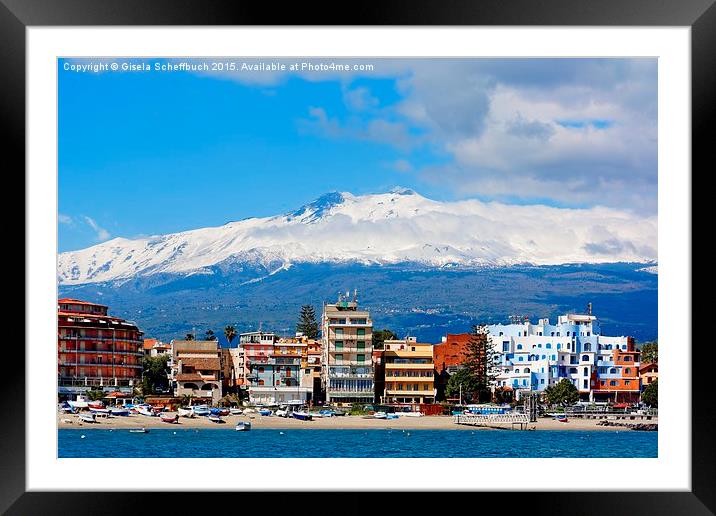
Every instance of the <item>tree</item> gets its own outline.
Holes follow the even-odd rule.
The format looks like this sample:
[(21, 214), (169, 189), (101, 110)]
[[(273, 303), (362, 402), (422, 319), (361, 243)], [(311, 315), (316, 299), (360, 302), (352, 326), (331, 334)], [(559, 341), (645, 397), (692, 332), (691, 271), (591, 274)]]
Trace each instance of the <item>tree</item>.
[(232, 325), (227, 325), (224, 329), (224, 334), (230, 346), (234, 338), (236, 337), (237, 333), (235, 327)]
[(488, 337), (488, 330), (486, 326), (478, 325), (474, 325), (468, 342), (465, 349), (463, 364), (473, 378), (478, 388), (479, 399), (483, 401), (490, 401), (492, 396), (491, 393), (491, 388), (496, 375), (495, 368), (497, 357)]
[(209, 329), (205, 332), (205, 339), (208, 340), (217, 340), (217, 338), (213, 330)]
[(398, 339), (397, 334), (390, 330), (385, 328), (381, 330), (374, 331), (372, 335), (372, 339), (373, 349), (380, 350), (384, 348), (384, 340), (394, 340)]
[(169, 356), (166, 354), (154, 357), (148, 356), (144, 358), (142, 363), (143, 367), (142, 388), (143, 395), (153, 394), (157, 389), (166, 390), (169, 386), (169, 380), (168, 376), (169, 370), (168, 362)]
[(658, 407), (658, 380), (657, 380), (647, 385), (647, 386), (642, 393), (641, 398), (642, 402), (646, 403), (649, 407)]
[(640, 346), (641, 356), (641, 363), (658, 363), (658, 341), (652, 341), (644, 344)]
[(544, 392), (545, 397), (548, 403), (555, 405), (563, 405), (565, 406), (575, 404), (579, 399), (579, 393), (577, 389), (571, 381), (565, 378), (563, 378), (560, 382), (555, 385), (552, 385), (546, 388)]
[(316, 318), (315, 309), (310, 305), (303, 305), (300, 310), (299, 320), (296, 327), (296, 331), (301, 333), (309, 339), (316, 339), (318, 336), (318, 325)]
[(195, 337), (193, 333), (187, 333), (185, 337), (185, 340), (190, 341), (195, 340)]
[(86, 392), (86, 394), (87, 398), (91, 401), (101, 400), (104, 396), (104, 391), (100, 389), (92, 389)]
[(446, 396), (450, 398), (455, 398), (462, 394), (462, 400), (468, 403), (479, 400), (480, 392), (480, 386), (473, 374), (467, 368), (462, 367), (450, 376), (446, 388)]

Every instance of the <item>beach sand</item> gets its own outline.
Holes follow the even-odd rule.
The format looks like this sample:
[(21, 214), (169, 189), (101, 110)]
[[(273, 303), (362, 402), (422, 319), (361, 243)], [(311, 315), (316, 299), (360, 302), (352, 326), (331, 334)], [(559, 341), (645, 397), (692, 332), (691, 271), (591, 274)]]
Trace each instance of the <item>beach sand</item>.
[[(240, 421), (250, 421), (253, 429), (407, 429), (474, 430), (482, 427), (454, 424), (452, 416), (401, 417), (392, 420), (366, 419), (362, 416), (343, 416), (323, 418), (315, 418), (311, 421), (302, 421), (291, 418), (285, 418), (273, 416), (261, 416), (257, 414), (236, 416), (232, 415), (223, 417), (226, 423), (214, 423), (205, 417), (187, 418), (180, 418), (177, 424), (165, 423), (158, 417), (135, 415), (124, 417), (97, 417), (97, 423), (81, 423), (76, 415), (68, 414), (58, 414), (57, 421), (58, 429), (85, 428), (112, 429), (141, 428), (232, 428)], [(528, 428), (534, 430), (579, 430), (624, 431), (625, 427), (612, 427), (598, 426), (596, 420), (571, 419), (566, 424), (550, 418), (539, 418), (536, 423), (530, 423)], [(511, 425), (497, 425), (496, 427), (509, 429)], [(658, 423), (655, 419), (649, 423)]]

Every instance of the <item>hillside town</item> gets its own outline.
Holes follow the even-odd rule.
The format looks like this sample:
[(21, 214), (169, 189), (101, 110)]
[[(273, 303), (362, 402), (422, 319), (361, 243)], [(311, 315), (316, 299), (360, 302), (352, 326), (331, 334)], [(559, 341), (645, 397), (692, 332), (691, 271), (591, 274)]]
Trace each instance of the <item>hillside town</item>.
[[(167, 343), (145, 336), (135, 323), (110, 315), (108, 306), (70, 298), (58, 300), (58, 397), (60, 402), (98, 391), (104, 396), (131, 398), (137, 395), (161, 399), (167, 406), (191, 403), (218, 406), (227, 402), (260, 406), (320, 406), (347, 407), (377, 405), (430, 414), (441, 414), (445, 404), (459, 405), (468, 402), (519, 403), (534, 393), (542, 401), (566, 382), (573, 393), (573, 403), (638, 405), (646, 388), (659, 379), (657, 361), (643, 362), (633, 337), (603, 335), (590, 303), (584, 313), (560, 315), (555, 322), (543, 317), (535, 323), (526, 317), (511, 317), (509, 323), (475, 327), (471, 333), (447, 334), (438, 343), (420, 342), (416, 336), (399, 337), (388, 330), (376, 330), (369, 310), (358, 306), (357, 295), (344, 294), (335, 303), (324, 303), (319, 321), (312, 306), (303, 306), (296, 334), (285, 337), (269, 330), (239, 333), (230, 325), (224, 333), (228, 347), (223, 347), (211, 329), (202, 340), (191, 334)], [(159, 363), (159, 380), (150, 368)]]

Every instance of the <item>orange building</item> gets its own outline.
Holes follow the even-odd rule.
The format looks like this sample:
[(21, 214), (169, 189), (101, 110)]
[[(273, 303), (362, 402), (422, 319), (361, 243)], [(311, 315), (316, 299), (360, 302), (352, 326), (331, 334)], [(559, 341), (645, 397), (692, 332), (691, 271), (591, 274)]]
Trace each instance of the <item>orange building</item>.
[(633, 337), (627, 339), (627, 350), (614, 349), (611, 356), (611, 362), (604, 362), (600, 363), (605, 372), (592, 379), (594, 384), (593, 389), (595, 399), (617, 402), (638, 402), (641, 389), (639, 372), (640, 366), (639, 362), (640, 352), (635, 349)]
[(470, 333), (463, 333), (459, 334), (447, 334), (447, 336), (442, 338), (442, 343), (433, 345), (433, 359), (435, 370), (435, 379), (436, 401), (445, 401), (445, 391), (450, 375), (457, 371), (459, 365), (464, 361), (466, 349), (471, 337)]
[(58, 395), (71, 398), (93, 388), (130, 393), (141, 378), (143, 349), (142, 333), (134, 323), (117, 317), (108, 316), (108, 306), (69, 298), (58, 299)]
[(658, 380), (658, 363), (646, 362), (648, 363), (642, 363), (640, 367), (640, 374), (641, 386), (642, 390), (647, 386), (652, 383)]

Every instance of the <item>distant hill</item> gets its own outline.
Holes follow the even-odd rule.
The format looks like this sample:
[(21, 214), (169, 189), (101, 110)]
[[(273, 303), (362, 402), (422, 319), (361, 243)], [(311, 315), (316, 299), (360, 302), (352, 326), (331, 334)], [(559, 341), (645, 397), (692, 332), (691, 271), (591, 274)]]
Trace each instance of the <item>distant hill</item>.
[(440, 267), (405, 262), (393, 264), (317, 263), (298, 263), (269, 275), (264, 266), (243, 264), (230, 268), (224, 263), (209, 267), (204, 274), (157, 273), (120, 281), (99, 282), (80, 285), (60, 285), (60, 294), (109, 304), (111, 313), (136, 321), (147, 335), (169, 341), (195, 329), (198, 339), (209, 328), (221, 335), (226, 324), (234, 324), (238, 331), (257, 330), (260, 323), (263, 329), (292, 334), (301, 304), (313, 304), (320, 315), (322, 302), (335, 302), (338, 293), (357, 288), (360, 306), (370, 309), (376, 328), (391, 328), (400, 335), (412, 335), (425, 342), (438, 342), (444, 333), (468, 331), (473, 323), (506, 321), (512, 314), (553, 318), (564, 312), (583, 311), (590, 301), (606, 335), (633, 335), (639, 342), (657, 338), (658, 276), (653, 269), (645, 272), (643, 263), (581, 264), (540, 266), (524, 265), (481, 267), (458, 266)]

